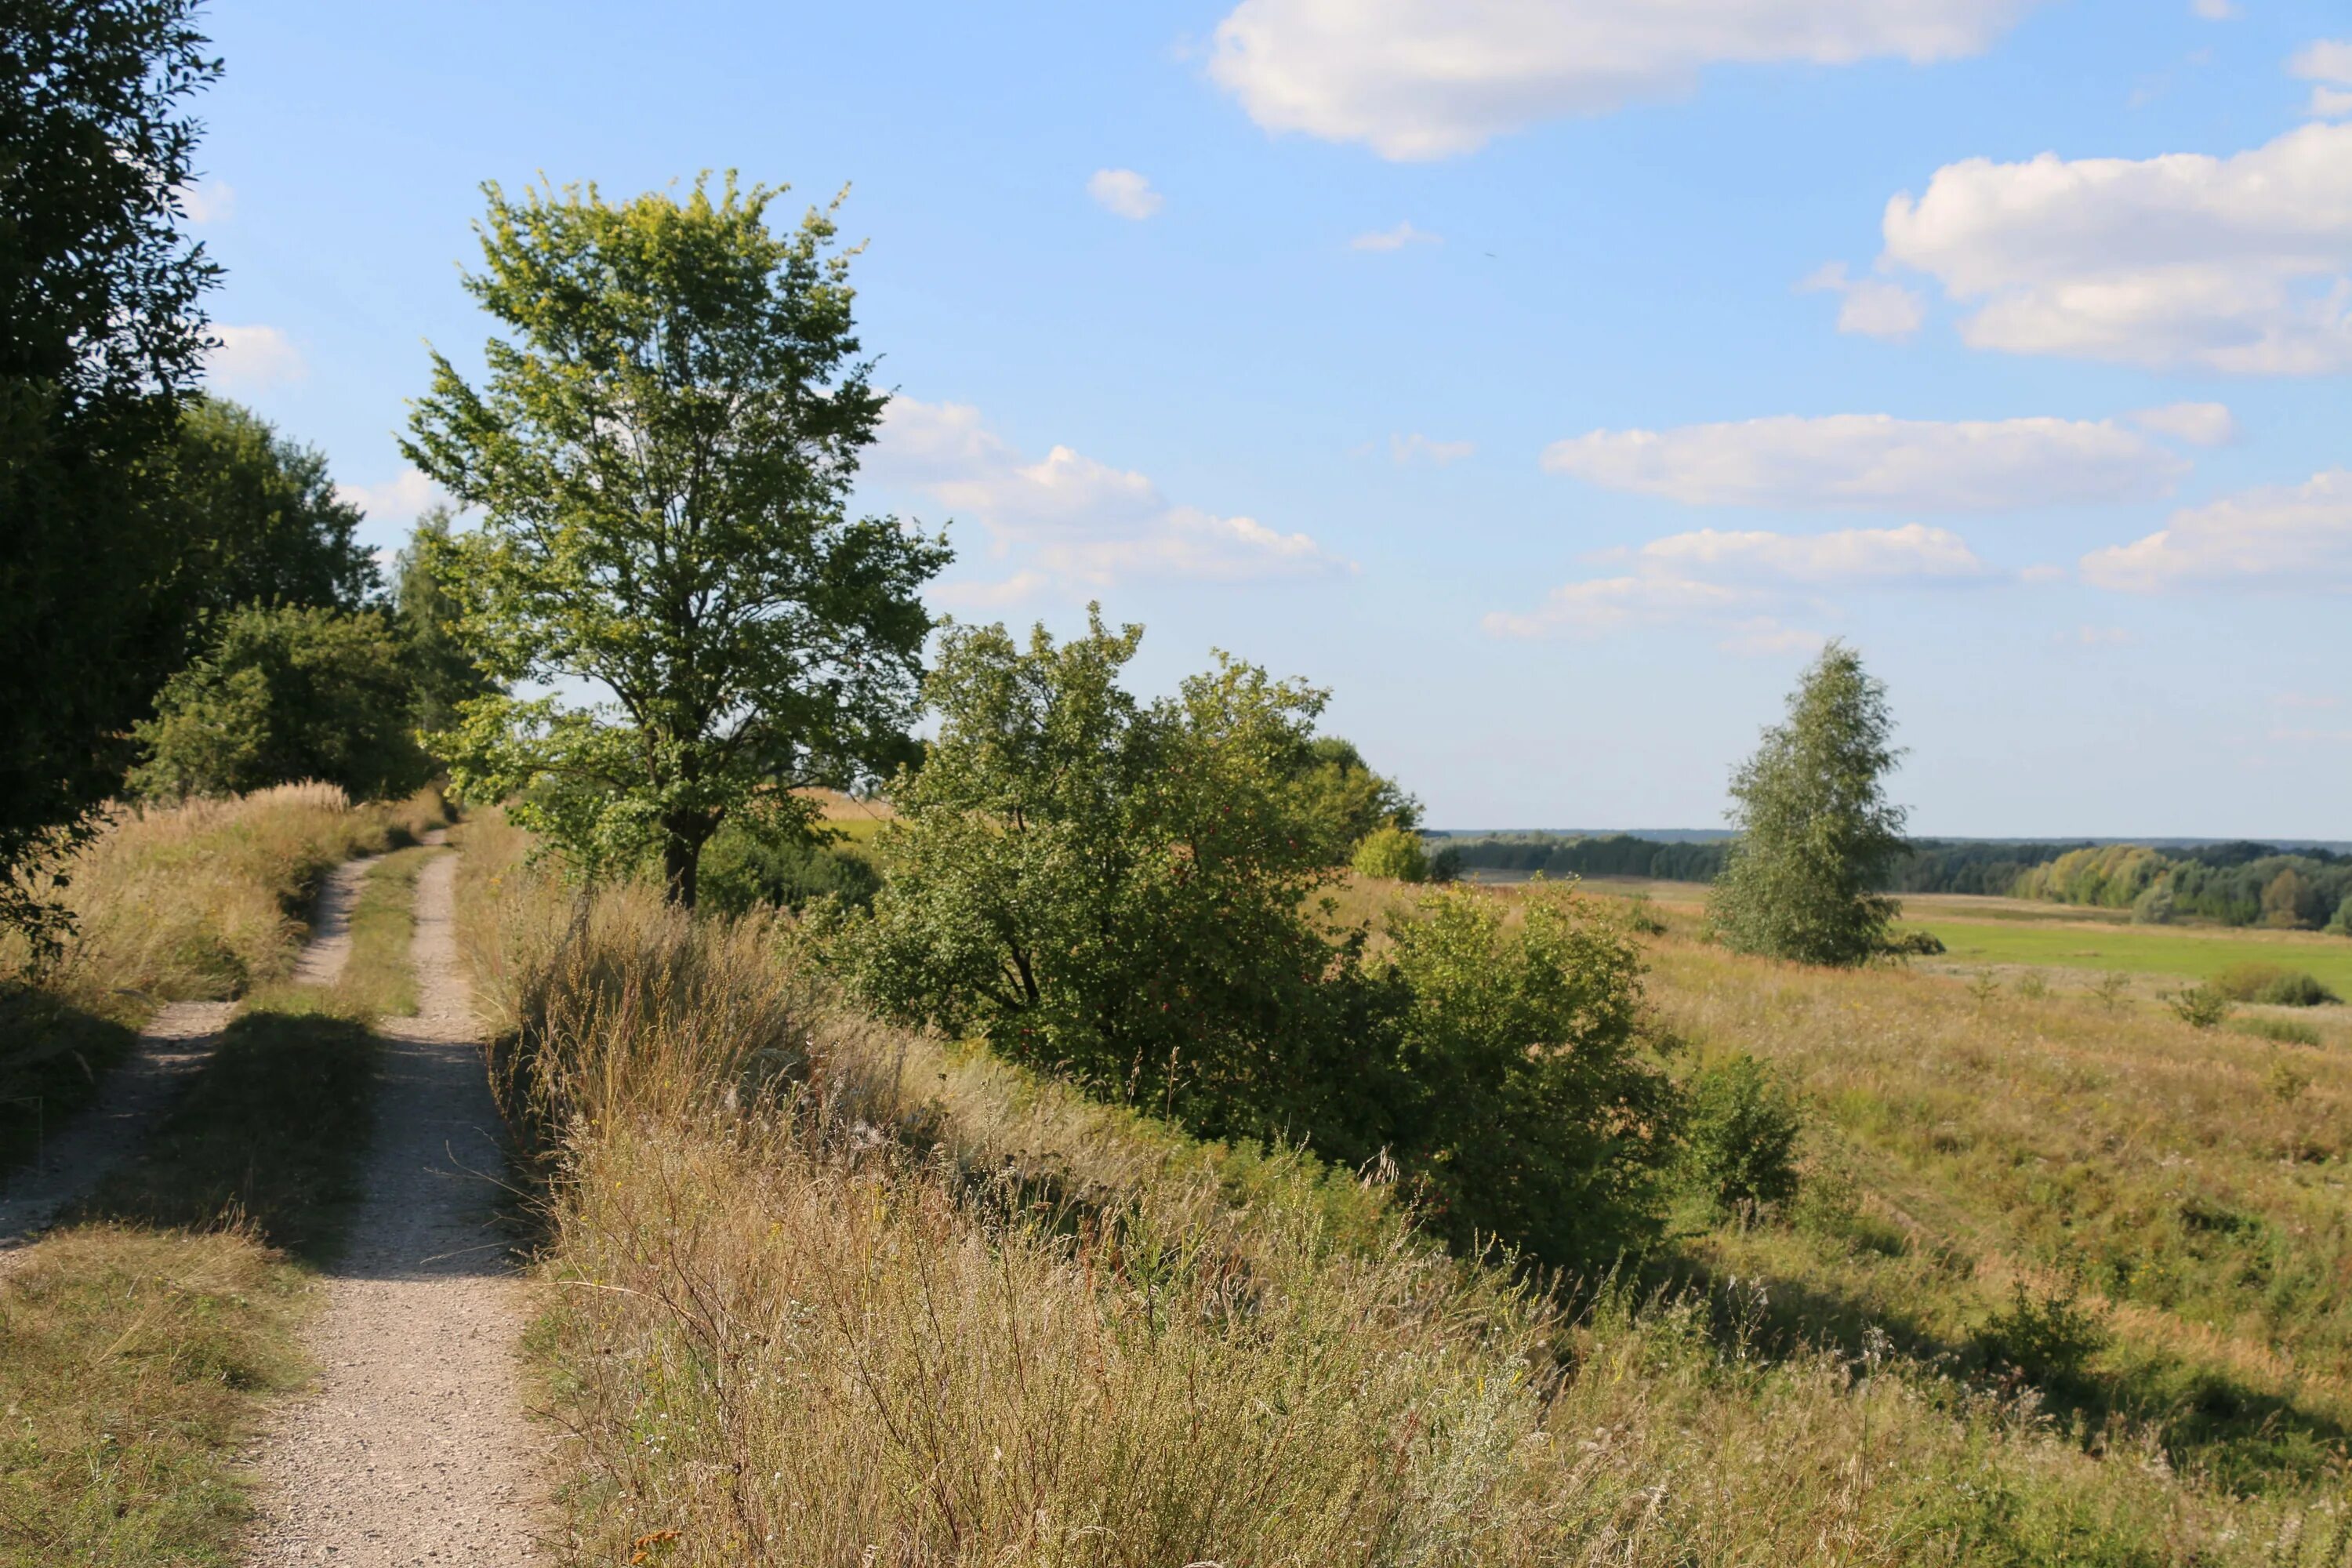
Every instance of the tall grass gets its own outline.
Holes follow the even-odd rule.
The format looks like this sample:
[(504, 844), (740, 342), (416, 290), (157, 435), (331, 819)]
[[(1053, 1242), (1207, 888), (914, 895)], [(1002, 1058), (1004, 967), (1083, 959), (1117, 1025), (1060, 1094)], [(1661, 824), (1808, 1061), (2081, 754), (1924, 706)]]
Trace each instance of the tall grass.
[[(334, 785), (301, 783), (230, 799), (161, 807), (115, 807), (100, 835), (63, 867), (62, 900), (77, 926), (59, 962), (37, 977), (43, 988), (93, 1014), (118, 1017), (142, 1016), (154, 1002), (228, 998), (289, 973), (304, 933), (303, 916), (326, 871), (345, 859), (409, 843), (446, 816), (438, 796), (428, 790), (405, 802), (353, 804)], [(15, 938), (0, 938), (0, 978), (31, 979), (30, 955)]]
[(1381, 1184), (1305, 1159), (1207, 1147), (937, 1041), (878, 1028), (842, 1010), (796, 961), (788, 927), (684, 920), (636, 888), (583, 903), (516, 868), (495, 824), (468, 827), (469, 934), (487, 992), (506, 1013), (508, 1103), (534, 1140), (547, 1181), (551, 1309), (541, 1339), (556, 1412), (572, 1437), (572, 1550), (581, 1559), (694, 1563), (1469, 1563), (2321, 1562), (2336, 1522), (2184, 1484), (2124, 1431), (2095, 1458), (2049, 1419), (2032, 1393), (1976, 1391), (1874, 1339), (1857, 1353), (1772, 1347), (1743, 1330), (1764, 1308), (1740, 1293), (1660, 1300), (1622, 1284), (1565, 1300), (1425, 1245)]

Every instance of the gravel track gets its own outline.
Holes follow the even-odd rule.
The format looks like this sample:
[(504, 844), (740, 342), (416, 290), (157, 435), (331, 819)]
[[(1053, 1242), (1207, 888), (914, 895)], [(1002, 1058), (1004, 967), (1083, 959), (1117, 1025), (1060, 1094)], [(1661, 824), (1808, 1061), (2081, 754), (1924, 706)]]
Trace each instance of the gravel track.
[(533, 1562), (543, 1488), (543, 1440), (524, 1418), (517, 1346), (528, 1305), (496, 1215), (503, 1156), (472, 1003), (451, 927), (457, 856), (436, 856), (416, 879), (416, 1016), (381, 1022), (385, 1064), (364, 1199), (344, 1255), (327, 1278), (327, 1310), (310, 1343), (323, 1373), (318, 1393), (279, 1412), (255, 1458), (258, 1522), (249, 1560), (257, 1567), (280, 1563), (458, 1563), (500, 1568)]
[(110, 1074), (97, 1100), (46, 1142), (37, 1160), (10, 1175), (0, 1192), (0, 1268), (5, 1268), (9, 1256), (35, 1238), (70, 1204), (86, 1194), (133, 1149), (210, 1056), (236, 1005), (230, 1002), (177, 1002), (164, 1005), (139, 1036), (131, 1053)]
[(456, 857), (435, 857), (418, 876), (415, 943), (421, 1016), (380, 1024), (386, 1064), (363, 1199), (343, 1258), (328, 1271), (326, 1310), (309, 1343), (323, 1372), (316, 1394), (280, 1411), (254, 1457), (257, 1520), (248, 1560), (257, 1568), (299, 1563), (509, 1567), (531, 1563), (543, 1515), (544, 1441), (524, 1416), (517, 1346), (529, 1305), (496, 1215), (502, 1152), (468, 985), (457, 958), (452, 925)]

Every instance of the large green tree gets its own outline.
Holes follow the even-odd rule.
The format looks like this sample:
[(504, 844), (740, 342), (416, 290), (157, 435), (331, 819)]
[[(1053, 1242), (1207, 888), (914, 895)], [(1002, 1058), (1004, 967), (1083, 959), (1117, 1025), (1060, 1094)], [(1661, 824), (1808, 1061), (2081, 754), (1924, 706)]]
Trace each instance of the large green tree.
[[(461, 604), (460, 635), (493, 678), (554, 687), (536, 699), (488, 694), (464, 702), (457, 727), (436, 740), (463, 795), (518, 798), (519, 816), (592, 869), (659, 852), (671, 900), (692, 905), (701, 848), (730, 813), (800, 784), (841, 783), (904, 756), (929, 621), (917, 593), (950, 559), (946, 546), (885, 518), (851, 519), (845, 507), (860, 453), (874, 439), (882, 406), (854, 331), (848, 267), (829, 213), (814, 211), (781, 235), (765, 219), (781, 190), (738, 187), (731, 174), (715, 197), (704, 180), (682, 199), (660, 192), (608, 204), (593, 187), (533, 188), (514, 201), (493, 184), (480, 231), (485, 264), (466, 287), (514, 335), (487, 343), (488, 381), (478, 389), (436, 353), (431, 391), (413, 409), (408, 456), (484, 521), (448, 541), (442, 580)], [(609, 700), (574, 700), (583, 681)]]
[(215, 396), (191, 399), (183, 413), (163, 485), (184, 544), (171, 595), (194, 637), (205, 638), (206, 623), (235, 606), (257, 604), (358, 609), (381, 585), (373, 557), (356, 539), (363, 513), (338, 494), (321, 451), (288, 437), (244, 406)]
[(398, 553), (393, 575), (393, 611), (413, 689), (413, 713), (417, 729), (425, 732), (444, 731), (457, 723), (464, 702), (496, 693), (499, 689), (467, 647), (457, 626), (463, 607), (443, 581), (454, 531), (454, 516), (446, 506), (434, 506), (417, 519), (409, 543)]
[(1709, 921), (1721, 940), (1733, 949), (1811, 963), (1852, 966), (1884, 950), (1897, 904), (1881, 892), (1895, 860), (1906, 852), (1905, 809), (1888, 801), (1883, 782), (1899, 758), (1884, 685), (1867, 673), (1853, 649), (1832, 641), (1805, 673), (1789, 700), (1786, 721), (1765, 731), (1760, 747), (1734, 774), (1732, 820), (1738, 832), (1709, 901)]
[(91, 809), (115, 787), (132, 752), (129, 730), (184, 647), (164, 598), (179, 543), (152, 468), (173, 437), (181, 402), (207, 342), (198, 301), (215, 268), (179, 231), (179, 190), (190, 177), (198, 129), (185, 106), (219, 71), (192, 24), (194, 0), (12, 0), (0, 30), (0, 920), (41, 933), (58, 918), (26, 879), (88, 829)]
[(248, 605), (212, 620), (210, 644), (198, 658), (169, 680), (156, 700), (156, 717), (135, 729), (148, 759), (130, 775), (132, 788), (153, 798), (230, 795), (311, 778), (339, 784), (356, 799), (402, 795), (424, 784), (431, 766), (413, 737), (413, 685), (394, 625), (383, 609), (350, 613), (320, 606)]

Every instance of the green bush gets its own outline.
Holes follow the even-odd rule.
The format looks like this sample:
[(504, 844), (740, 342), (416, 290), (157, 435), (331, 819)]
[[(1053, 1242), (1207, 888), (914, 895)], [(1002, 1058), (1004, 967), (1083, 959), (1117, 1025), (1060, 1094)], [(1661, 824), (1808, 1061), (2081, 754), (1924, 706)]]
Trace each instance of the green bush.
[(2352, 894), (2347, 894), (2332, 920), (2325, 929), (2331, 934), (2352, 936)]
[(705, 847), (699, 871), (698, 898), (725, 913), (740, 913), (761, 906), (780, 906), (797, 911), (829, 895), (854, 908), (870, 905), (881, 878), (863, 854), (809, 838), (803, 834), (765, 834), (755, 825), (730, 818)]
[(2078, 1383), (2091, 1360), (2108, 1345), (2110, 1335), (2101, 1318), (2082, 1305), (2075, 1289), (2054, 1288), (2033, 1293), (2021, 1281), (2014, 1284), (2010, 1307), (1992, 1313), (1977, 1335), (1978, 1342), (1990, 1360), (2014, 1367), (2037, 1384)]
[(2233, 1006), (2230, 997), (2211, 984), (2201, 984), (2175, 994), (2166, 998), (2167, 1004), (2177, 1018), (2195, 1028), (2210, 1029), (2229, 1017)]
[(1498, 901), (1466, 889), (1440, 893), (1391, 918), (1388, 955), (1369, 960), (1365, 932), (1323, 930), (1310, 898), (1334, 873), (1282, 763), (1308, 733), (1322, 695), (1236, 663), (1184, 682), (1179, 699), (1143, 705), (1116, 683), (1141, 632), (1109, 633), (1097, 620), (1087, 636), (1057, 647), (1040, 630), (1022, 648), (1000, 627), (949, 629), (927, 691), (941, 724), (923, 766), (893, 787), (898, 823), (878, 843), (888, 873), (867, 914), (843, 922), (830, 950), (856, 993), (887, 1016), (984, 1039), (999, 1053), (1213, 1137), (1297, 1143), (1344, 1165), (1392, 1164), (1433, 1229), (1465, 1250), (1499, 1239), (1549, 1265), (1597, 1269), (1648, 1245), (1659, 1232), (1675, 1091), (1640, 1050), (1640, 956), (1627, 933), (1564, 896), (1538, 892), (1508, 931)]
[(1352, 868), (1359, 875), (1419, 884), (1430, 878), (1430, 860), (1420, 835), (1405, 828), (1391, 826), (1368, 834), (1357, 846), (1352, 856)]
[(1366, 1008), (1377, 1025), (1393, 1008), (1397, 1163), (1422, 1193), (1428, 1223), (1461, 1248), (1497, 1237), (1550, 1265), (1594, 1271), (1650, 1246), (1662, 1227), (1663, 1180), (1675, 1151), (1666, 1131), (1677, 1110), (1672, 1084), (1640, 1054), (1640, 952), (1615, 925), (1584, 917), (1572, 895), (1531, 895), (1521, 925), (1507, 931), (1500, 903), (1469, 889), (1429, 895), (1414, 916), (1391, 919), (1392, 960), (1369, 977), (1385, 1007)]
[(234, 795), (310, 779), (339, 784), (356, 799), (405, 795), (426, 782), (433, 769), (410, 730), (412, 690), (399, 640), (382, 613), (349, 614), (327, 608), (247, 606), (221, 616), (207, 652), (169, 681), (156, 700), (156, 717), (134, 727), (147, 759), (130, 776), (133, 792), (152, 798)]
[(2249, 963), (2233, 965), (2213, 977), (2210, 986), (2232, 1001), (2273, 1005), (2310, 1006), (2331, 1005), (2339, 998), (2314, 975), (2269, 963)]
[(2299, 1021), (2267, 1017), (2250, 1017), (2236, 1021), (2231, 1026), (2236, 1031), (2277, 1043), (2316, 1047), (2323, 1044), (2323, 1037), (2313, 1026)]
[(1717, 1214), (1741, 1214), (1784, 1205), (1796, 1196), (1799, 1181), (1797, 1153), (1803, 1129), (1803, 1114), (1794, 1092), (1764, 1064), (1744, 1053), (1703, 1068), (1688, 1084), (1682, 1165), (1685, 1189)]

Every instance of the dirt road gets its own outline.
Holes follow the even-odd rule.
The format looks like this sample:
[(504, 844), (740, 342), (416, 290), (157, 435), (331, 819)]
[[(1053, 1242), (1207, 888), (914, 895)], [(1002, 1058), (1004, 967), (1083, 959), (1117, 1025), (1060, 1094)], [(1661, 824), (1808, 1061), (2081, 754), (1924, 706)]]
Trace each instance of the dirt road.
[(524, 1417), (516, 1351), (528, 1304), (495, 1215), (502, 1158), (469, 994), (451, 930), (456, 856), (438, 856), (418, 876), (415, 943), (421, 1016), (382, 1023), (386, 1067), (363, 1200), (345, 1257), (327, 1272), (328, 1308), (310, 1343), (323, 1371), (319, 1391), (280, 1413), (256, 1455), (257, 1521), (252, 1563), (513, 1567), (530, 1563), (541, 1515), (543, 1439)]

